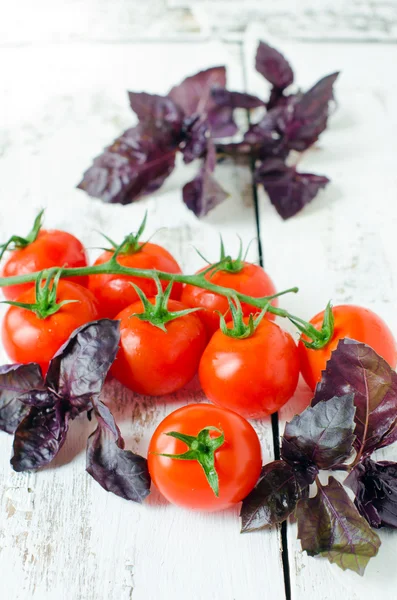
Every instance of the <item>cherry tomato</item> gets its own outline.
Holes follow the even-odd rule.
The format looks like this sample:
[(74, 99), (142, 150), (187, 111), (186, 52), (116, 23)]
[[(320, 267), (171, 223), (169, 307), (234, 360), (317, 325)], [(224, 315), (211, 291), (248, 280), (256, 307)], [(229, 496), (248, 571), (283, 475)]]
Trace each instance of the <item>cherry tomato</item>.
[[(39, 318), (36, 314), (27, 309), (14, 306), (10, 306), (4, 318), (2, 328), (2, 337), (5, 350), (12, 361), (19, 363), (37, 362), (41, 367), (44, 374), (47, 370), (49, 361), (77, 327), (94, 320), (98, 317), (96, 300), (89, 290), (77, 284), (62, 279), (57, 286), (57, 303), (66, 300), (77, 300), (77, 302), (64, 305), (54, 314), (43, 319)], [(18, 302), (29, 303), (34, 303), (36, 299), (35, 288), (30, 288), (18, 298)]]
[[(191, 404), (174, 411), (159, 424), (150, 442), (148, 453), (148, 465), (150, 474), (155, 485), (168, 501), (187, 508), (209, 511), (222, 510), (244, 499), (254, 487), (259, 477), (261, 469), (261, 451), (258, 437), (251, 425), (243, 418), (232, 411), (207, 404)], [(217, 497), (211, 487), (200, 464), (195, 460), (180, 460), (162, 456), (158, 454), (182, 454), (188, 450), (187, 444), (166, 434), (173, 431), (194, 437), (206, 427), (214, 427), (224, 433), (224, 442), (215, 452), (215, 467), (219, 481), (219, 496)], [(211, 437), (217, 437), (216, 432), (211, 432)]]
[[(326, 363), (330, 358), (332, 353), (336, 348), (340, 339), (349, 338), (366, 344), (371, 347), (390, 364), (394, 370), (397, 362), (397, 347), (396, 342), (390, 330), (384, 321), (369, 309), (353, 305), (341, 305), (333, 307), (334, 321), (334, 334), (329, 343), (323, 349), (315, 350), (306, 348), (302, 341), (298, 342), (301, 370), (303, 377), (312, 390), (321, 378), (321, 371), (326, 368)], [(317, 329), (321, 328), (324, 312), (323, 310), (310, 321)]]
[[(53, 267), (68, 267), (70, 268), (87, 266), (87, 259), (85, 250), (82, 244), (76, 237), (69, 233), (57, 230), (41, 230), (38, 234), (36, 240), (24, 248), (13, 250), (3, 267), (2, 272), (2, 277), (8, 277), (22, 275), (39, 271)], [(15, 300), (24, 292), (33, 287), (32, 283), (2, 287), (5, 298), (11, 300)], [(83, 286), (87, 285), (88, 277), (72, 277), (66, 279), (73, 281)]]
[[(165, 324), (166, 332), (147, 321), (143, 321), (130, 315), (143, 312), (143, 304), (139, 301), (123, 310), (116, 318), (120, 321), (120, 329), (121, 333), (120, 348), (112, 368), (113, 375), (127, 387), (138, 393), (156, 396), (168, 394), (181, 388), (192, 379), (197, 371), (199, 361), (205, 347), (206, 339), (205, 329), (197, 314), (191, 313), (177, 318)], [(169, 300), (168, 309), (173, 312), (187, 309), (179, 301)], [(154, 304), (154, 299), (150, 299), (150, 303)]]
[[(219, 286), (231, 288), (241, 293), (254, 297), (270, 296), (276, 293), (275, 287), (272, 281), (265, 271), (259, 266), (244, 261), (242, 270), (237, 272), (223, 271), (218, 271), (213, 274), (210, 272), (204, 276), (208, 281)], [(228, 301), (226, 297), (192, 285), (186, 285), (183, 290), (181, 300), (186, 306), (193, 307), (200, 307), (206, 309), (199, 312), (199, 315), (206, 327), (209, 338), (219, 327), (219, 315), (214, 311), (219, 311), (225, 315), (229, 308)], [(257, 312), (258, 308), (248, 304), (242, 303), (243, 314), (248, 316), (250, 313)], [(278, 306), (278, 300), (274, 299), (272, 302), (272, 306)], [(273, 320), (275, 316), (268, 312), (267, 318)]]
[(242, 339), (229, 337), (219, 330), (214, 334), (204, 352), (200, 362), (199, 375), (202, 388), (208, 399), (220, 406), (231, 409), (248, 418), (260, 418), (275, 412), (289, 400), (295, 392), (299, 375), (299, 361), (297, 347), (292, 337), (273, 322), (262, 319), (252, 336)]
[[(154, 296), (157, 290), (153, 279), (149, 279), (111, 274), (89, 275), (89, 288), (97, 298), (99, 303), (100, 316), (112, 318), (125, 308), (138, 300), (138, 296), (131, 283), (136, 284), (144, 293), (148, 297)], [(140, 250), (131, 254), (121, 254), (116, 258), (120, 265), (127, 267), (141, 269), (154, 269), (171, 273), (181, 273), (181, 269), (176, 261), (168, 251), (160, 246), (147, 242), (141, 246)], [(170, 297), (178, 301), (181, 294), (182, 285), (178, 282), (173, 285)], [(103, 264), (111, 258), (112, 252), (106, 251), (93, 263), (96, 265)], [(162, 281), (163, 290), (167, 287), (168, 281)]]

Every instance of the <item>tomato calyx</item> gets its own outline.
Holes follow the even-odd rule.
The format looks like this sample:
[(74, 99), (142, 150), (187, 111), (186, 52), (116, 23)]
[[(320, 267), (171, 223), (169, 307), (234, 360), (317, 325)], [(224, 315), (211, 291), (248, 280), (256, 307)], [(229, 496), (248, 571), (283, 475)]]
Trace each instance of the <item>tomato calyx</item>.
[(0, 245), (0, 261), (6, 251), (13, 251), (19, 249), (25, 248), (36, 240), (41, 229), (43, 219), (44, 209), (42, 209), (36, 217), (34, 221), (33, 226), (30, 232), (25, 237), (14, 235), (9, 238), (8, 241)]
[(29, 310), (35, 314), (40, 319), (45, 319), (59, 311), (64, 305), (77, 302), (80, 302), (75, 299), (60, 301), (62, 302), (57, 303), (57, 287), (62, 274), (62, 269), (54, 268), (41, 273), (41, 276), (37, 278), (35, 288), (36, 303), (26, 303), (15, 301), (3, 301), (3, 303)]
[(244, 261), (249, 249), (249, 245), (247, 248), (243, 258), (243, 244), (242, 240), (240, 236), (238, 236), (239, 240), (239, 251), (236, 259), (229, 258), (229, 260), (226, 260), (227, 257), (224, 246), (223, 238), (220, 235), (220, 261), (225, 260), (225, 263), (221, 270), (231, 273), (239, 273), (244, 267)]
[(231, 256), (226, 254), (222, 236), (220, 236), (220, 258), (218, 262), (214, 264), (210, 263), (196, 247), (196, 251), (199, 255), (209, 266), (202, 274), (210, 272), (212, 277), (217, 271), (221, 271), (236, 274), (242, 271), (251, 242), (248, 245), (243, 256), (243, 242), (239, 235), (239, 250), (237, 258), (233, 259)]
[[(224, 444), (225, 440), (223, 431), (216, 427), (212, 426), (207, 426), (200, 431), (197, 436), (193, 436), (174, 431), (165, 433), (165, 435), (172, 437), (183, 442), (187, 445), (188, 449), (185, 453), (179, 454), (158, 454), (161, 456), (179, 460), (194, 460), (198, 462), (202, 468), (209, 485), (217, 498), (219, 495), (219, 481), (218, 474), (215, 467), (215, 452)], [(211, 431), (220, 434), (216, 437), (211, 437)]]
[(301, 336), (301, 341), (307, 348), (316, 350), (325, 347), (332, 338), (334, 331), (334, 318), (331, 301), (329, 302), (324, 312), (324, 317), (321, 329), (317, 329), (311, 324), (299, 318), (289, 314), (288, 318), (298, 329), (305, 336), (310, 339), (305, 339), (305, 337)]
[(260, 313), (256, 317), (251, 313), (248, 318), (248, 322), (244, 323), (244, 316), (240, 302), (237, 296), (228, 299), (230, 312), (232, 317), (233, 326), (228, 328), (225, 318), (223, 314), (217, 311), (220, 317), (220, 329), (224, 335), (237, 339), (244, 339), (252, 336), (268, 310), (270, 303), (267, 303)]
[(178, 311), (168, 311), (168, 303), (172, 288), (173, 283), (172, 279), (164, 292), (160, 280), (156, 274), (153, 277), (157, 288), (157, 293), (154, 304), (152, 304), (142, 290), (138, 286), (131, 282), (130, 283), (134, 288), (138, 295), (142, 303), (144, 310), (142, 313), (134, 313), (130, 315), (130, 318), (134, 317), (147, 322), (167, 333), (166, 323), (202, 309), (198, 308), (190, 308)]
[(146, 211), (144, 217), (136, 233), (131, 233), (126, 236), (120, 244), (118, 244), (105, 234), (102, 234), (105, 239), (111, 244), (111, 248), (107, 250), (114, 253), (110, 262), (116, 262), (117, 255), (131, 255), (136, 253), (140, 251), (144, 246), (148, 242), (142, 243), (139, 240), (143, 233), (146, 226), (147, 218), (147, 213)]

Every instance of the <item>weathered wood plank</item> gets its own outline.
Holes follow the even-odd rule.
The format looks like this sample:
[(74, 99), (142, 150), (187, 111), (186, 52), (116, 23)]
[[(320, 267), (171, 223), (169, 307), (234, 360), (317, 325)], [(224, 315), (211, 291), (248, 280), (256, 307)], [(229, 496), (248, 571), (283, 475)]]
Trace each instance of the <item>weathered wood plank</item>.
[(299, 0), (280, 0), (276, 4), (257, 0), (244, 0), (244, 11), (239, 0), (136, 0), (117, 0), (110, 5), (106, 0), (70, 0), (56, 4), (49, 0), (37, 0), (34, 4), (29, 0), (19, 0), (18, 3), (0, 3), (0, 45), (10, 45), (75, 42), (80, 41), (104, 41), (117, 43), (142, 39), (154, 39), (161, 40), (175, 38), (226, 36), (240, 34), (252, 23), (260, 21), (263, 35), (281, 35), (292, 38), (319, 40), (330, 39), (392, 41), (397, 39), (397, 0), (321, 0)]
[[(397, 94), (396, 82), (390, 79), (390, 69), (397, 57), (397, 47), (342, 44), (317, 44), (291, 43), (271, 40), (291, 59), (297, 74), (297, 83), (304, 88), (321, 76), (339, 69), (343, 72), (337, 86), (338, 109), (316, 147), (305, 153), (299, 164), (299, 170), (325, 174), (333, 181), (301, 214), (284, 223), (274, 210), (264, 192), (260, 190), (260, 209), (261, 237), (266, 266), (280, 289), (298, 285), (301, 293), (283, 298), (283, 305), (294, 313), (308, 319), (324, 308), (330, 298), (334, 304), (350, 303), (367, 306), (383, 317), (397, 336), (396, 296), (397, 264), (395, 260), (394, 233), (397, 221), (397, 205), (395, 199), (395, 163), (397, 125), (394, 116)], [(288, 536), (291, 572), (292, 598), (296, 600), (348, 598), (352, 600), (369, 600), (378, 596), (381, 588), (382, 598), (392, 600), (395, 596), (397, 576), (394, 566), (396, 534), (381, 531), (382, 546), (377, 557), (371, 561), (363, 578), (348, 572), (343, 573), (324, 559), (314, 559), (301, 552), (295, 525), (288, 525)], [(262, 32), (253, 27), (247, 38), (246, 55), (249, 91), (260, 93), (264, 82), (252, 68), (254, 53)], [(312, 394), (302, 381), (295, 397), (281, 412), (280, 429), (282, 433), (284, 422), (306, 407)], [(377, 456), (397, 460), (397, 446), (393, 445)]]
[[(96, 230), (103, 230), (116, 240), (137, 226), (147, 208), (149, 212), (148, 235), (159, 229), (155, 240), (166, 245), (190, 272), (202, 265), (192, 246), (196, 246), (211, 259), (217, 260), (220, 230), (229, 249), (237, 249), (236, 230), (246, 242), (256, 235), (249, 174), (237, 168), (224, 169), (222, 180), (233, 196), (201, 223), (181, 203), (181, 187), (193, 171), (180, 167), (162, 190), (147, 200), (128, 207), (108, 206), (90, 199), (73, 187), (95, 154), (132, 121), (124, 89), (164, 92), (175, 82), (198, 69), (225, 62), (229, 68), (232, 87), (243, 88), (239, 47), (217, 43), (200, 44), (96, 46), (74, 45), (0, 50), (2, 70), (0, 102), (3, 121), (0, 137), (1, 205), (0, 240), (13, 231), (25, 232), (39, 207), (46, 206), (46, 225), (70, 230), (91, 247), (103, 245)], [(239, 536), (238, 508), (215, 515), (191, 513), (167, 505), (155, 491), (145, 506), (137, 506), (106, 493), (84, 472), (86, 438), (95, 425), (82, 418), (75, 422), (66, 445), (52, 467), (36, 474), (15, 474), (9, 465), (12, 438), (0, 433), (0, 597), (21, 600), (59, 599), (80, 600), (187, 598), (226, 600), (262, 599), (264, 589), (273, 600), (285, 598), (277, 532), (246, 536)], [(155, 426), (169, 411), (186, 402), (204, 399), (195, 380), (184, 391), (160, 402), (150, 398), (138, 398), (114, 382), (107, 384), (103, 397), (113, 404), (128, 448), (144, 453)], [(272, 458), (272, 437), (269, 421), (256, 424), (262, 443), (264, 461)], [(2, 362), (7, 359), (1, 349)], [(252, 247), (251, 258), (257, 259)]]

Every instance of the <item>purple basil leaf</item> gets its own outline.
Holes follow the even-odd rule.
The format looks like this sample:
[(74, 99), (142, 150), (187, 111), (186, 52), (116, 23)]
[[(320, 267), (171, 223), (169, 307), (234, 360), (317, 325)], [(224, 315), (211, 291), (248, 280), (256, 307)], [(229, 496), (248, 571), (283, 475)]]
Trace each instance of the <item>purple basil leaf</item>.
[(53, 392), (46, 388), (41, 389), (32, 389), (26, 392), (19, 397), (20, 401), (24, 403), (27, 407), (46, 408), (50, 408), (55, 406), (59, 400), (59, 399)]
[(295, 94), (285, 95), (284, 90), (273, 86), (270, 93), (269, 99), (266, 105), (268, 111), (269, 111), (277, 107), (283, 107), (287, 105), (293, 97), (298, 96)]
[(240, 108), (249, 110), (265, 106), (264, 102), (256, 96), (243, 92), (230, 91), (223, 88), (216, 88), (211, 91), (211, 95), (217, 106), (229, 106), (233, 109)]
[(31, 408), (29, 413), (23, 420), (18, 427), (15, 433), (11, 463), (16, 472), (38, 469), (50, 463), (57, 454), (65, 441), (68, 428), (68, 416), (64, 409), (61, 402), (57, 402), (53, 408)]
[(348, 394), (340, 397), (334, 397), (327, 401), (320, 402), (313, 407), (306, 408), (300, 415), (296, 415), (286, 426), (282, 440), (281, 453), (282, 458), (293, 466), (301, 464), (307, 461), (321, 469), (328, 469), (343, 462), (351, 455), (355, 437), (353, 433), (355, 426), (354, 417), (355, 411), (353, 394)]
[(240, 515), (242, 520), (241, 532), (248, 532), (268, 527), (284, 521), (294, 510), (298, 501), (302, 496), (302, 491), (296, 477), (293, 467), (282, 461), (275, 461), (262, 468), (260, 477), (255, 487), (243, 501)]
[(306, 173), (299, 173), (292, 167), (287, 167), (281, 159), (272, 158), (262, 162), (257, 168), (255, 172), (255, 182), (263, 185), (272, 203), (282, 218), (287, 219), (298, 213), (306, 204), (310, 203), (317, 194), (319, 190), (325, 187), (329, 182), (328, 177)]
[(289, 63), (280, 52), (275, 49), (264, 42), (260, 42), (257, 51), (255, 61), (255, 69), (268, 80), (273, 86), (282, 90), (292, 84), (294, 79), (294, 75), (291, 67)]
[(143, 122), (132, 128), (127, 130), (108, 147), (104, 151), (101, 155), (95, 158), (91, 167), (85, 172), (82, 180), (77, 187), (85, 191), (88, 195), (98, 198), (107, 203), (129, 204), (142, 195), (150, 194), (159, 189), (174, 168), (176, 148), (180, 141), (180, 133), (176, 134), (172, 125), (162, 122)]
[(265, 159), (272, 156), (282, 158), (286, 158), (289, 152), (287, 141), (284, 135), (285, 127), (286, 129), (287, 109), (284, 107), (269, 110), (258, 123), (250, 125), (244, 136), (244, 141), (250, 144), (255, 156), (260, 159)]
[(323, 78), (318, 82), (308, 91), (300, 96), (298, 100), (293, 103), (293, 112), (286, 128), (285, 133), (288, 139), (288, 144), (291, 149), (303, 151), (315, 142), (326, 127), (330, 111), (330, 103), (333, 99), (333, 86), (339, 74), (340, 73), (334, 73)]
[(74, 331), (68, 340), (59, 350), (51, 361), (46, 378), (46, 385), (57, 393), (68, 406), (68, 411), (72, 408), (79, 412), (91, 408), (92, 398), (98, 396), (102, 389), (107, 373), (117, 354), (120, 336), (118, 320), (102, 319), (84, 325)]
[(234, 120), (233, 111), (229, 106), (217, 106), (209, 111), (208, 116), (208, 121), (212, 137), (215, 139), (219, 139), (234, 136), (238, 131), (238, 127)]
[(166, 122), (174, 125), (177, 130), (181, 126), (184, 114), (182, 110), (170, 97), (142, 92), (128, 92), (131, 109), (137, 114), (139, 121), (149, 121)]
[(234, 120), (233, 116), (235, 108), (252, 109), (259, 107), (264, 106), (264, 102), (257, 97), (249, 94), (238, 92), (231, 92), (223, 88), (214, 88), (211, 93), (212, 97), (215, 102), (216, 106), (209, 111), (208, 118), (211, 130), (212, 137), (215, 139), (232, 136), (239, 130)]
[(200, 217), (205, 215), (216, 206), (226, 199), (228, 195), (213, 177), (212, 172), (214, 171), (216, 158), (214, 145), (209, 139), (206, 158), (197, 176), (183, 187), (183, 199), (188, 208), (194, 212), (196, 216)]
[(220, 139), (234, 136), (239, 130), (239, 129), (234, 119), (234, 111), (232, 107), (228, 105), (218, 105), (209, 110), (207, 117), (213, 139)]
[(354, 400), (356, 408), (355, 420), (356, 424), (355, 432), (356, 436), (355, 446), (360, 455), (365, 456), (371, 454), (374, 450), (387, 446), (397, 440), (397, 374), (373, 349), (364, 344), (347, 339), (341, 339), (322, 373), (322, 379), (317, 385), (312, 405), (316, 405), (320, 400), (328, 400), (335, 395), (340, 395), (350, 393), (354, 394)]
[(331, 476), (328, 485), (319, 485), (317, 495), (313, 498), (306, 498), (299, 501), (295, 513), (298, 523), (298, 537), (301, 541), (303, 549), (311, 556), (319, 555), (327, 557), (331, 563), (335, 563), (344, 570), (349, 569), (363, 576), (366, 566), (370, 559), (377, 554), (381, 542), (378, 536), (369, 526), (365, 519), (360, 515), (341, 484)]
[(32, 363), (27, 364), (15, 364), (5, 365), (0, 367), (0, 429), (8, 433), (14, 433), (22, 419), (27, 415), (30, 410), (28, 406), (19, 399), (20, 395), (43, 384), (42, 374), (39, 365)]
[(141, 503), (150, 493), (150, 477), (147, 466), (147, 460), (141, 456), (135, 454), (128, 450), (124, 450), (124, 442), (113, 416), (108, 407), (99, 402), (94, 405), (98, 423), (98, 427), (88, 439), (87, 448), (87, 472), (106, 490), (128, 500)]
[(366, 458), (354, 468), (344, 482), (355, 494), (355, 504), (361, 514), (373, 528), (386, 527), (397, 528), (397, 463), (384, 461), (380, 462), (374, 462), (370, 458)]
[(183, 188), (183, 200), (187, 207), (194, 212), (197, 217), (203, 217), (215, 207), (226, 199), (228, 195), (225, 191), (215, 179), (211, 173), (203, 166), (200, 170), (198, 175), (191, 181), (186, 184)]
[(186, 165), (187, 164), (198, 158), (204, 157), (207, 152), (210, 134), (208, 121), (197, 114), (185, 118), (182, 129), (182, 133), (183, 141), (180, 147), (183, 155), (183, 159)]
[(226, 69), (222, 66), (207, 69), (185, 79), (178, 85), (173, 87), (170, 91), (168, 95), (184, 112), (188, 116), (197, 113), (207, 113), (216, 105), (211, 95), (211, 91), (216, 88), (226, 88)]

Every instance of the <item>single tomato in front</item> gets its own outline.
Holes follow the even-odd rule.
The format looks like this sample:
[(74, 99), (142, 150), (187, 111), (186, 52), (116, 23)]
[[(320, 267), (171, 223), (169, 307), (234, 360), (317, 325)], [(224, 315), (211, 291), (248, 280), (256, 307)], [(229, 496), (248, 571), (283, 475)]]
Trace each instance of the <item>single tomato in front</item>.
[(243, 500), (254, 487), (259, 477), (262, 465), (259, 439), (253, 427), (241, 416), (229, 410), (204, 403), (187, 405), (171, 413), (158, 426), (151, 439), (148, 452), (148, 467), (153, 482), (166, 499), (170, 502), (186, 508), (208, 511), (220, 511)]

